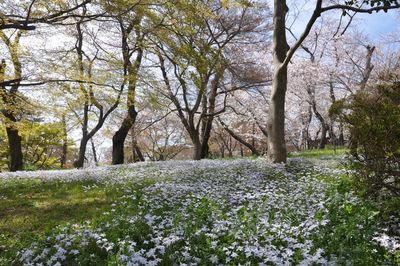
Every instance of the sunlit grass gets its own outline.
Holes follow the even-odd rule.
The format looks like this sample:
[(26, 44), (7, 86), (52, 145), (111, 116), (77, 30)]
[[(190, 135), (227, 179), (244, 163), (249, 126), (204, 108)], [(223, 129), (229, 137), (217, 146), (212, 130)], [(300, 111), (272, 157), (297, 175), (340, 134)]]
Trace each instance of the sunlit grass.
[(290, 152), (288, 156), (292, 158), (294, 157), (311, 158), (320, 158), (326, 156), (338, 156), (346, 154), (348, 150), (347, 148), (342, 147), (334, 149), (329, 147), (330, 148), (322, 149), (315, 149), (307, 150), (296, 152)]

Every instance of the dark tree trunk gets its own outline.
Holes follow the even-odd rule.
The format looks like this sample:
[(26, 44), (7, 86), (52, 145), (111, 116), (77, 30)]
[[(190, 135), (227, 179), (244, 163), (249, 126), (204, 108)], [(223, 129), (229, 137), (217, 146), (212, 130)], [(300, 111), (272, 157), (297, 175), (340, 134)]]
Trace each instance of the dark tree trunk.
[(321, 137), (318, 148), (321, 149), (325, 149), (327, 141), (326, 134), (327, 136), (327, 126), (324, 124), (322, 124), (321, 127), (322, 127), (321, 132)]
[(22, 144), (22, 140), (17, 129), (11, 127), (7, 127), (6, 129), (8, 138), (9, 147), (10, 163), (9, 167), (10, 171), (14, 172), (15, 171), (23, 170), (23, 163)]
[(82, 136), (79, 149), (77, 161), (76, 159), (73, 164), (75, 168), (82, 168), (84, 165), (85, 156), (88, 140), (89, 142), (89, 138), (86, 136)]
[[(126, 138), (130, 130), (136, 121), (137, 113), (135, 105), (136, 97), (136, 85), (138, 77), (138, 73), (141, 65), (143, 54), (143, 37), (138, 27), (144, 15), (140, 11), (135, 19), (131, 21), (126, 28), (122, 20), (120, 21), (121, 37), (121, 45), (124, 64), (124, 76), (127, 76), (128, 87), (127, 100), (127, 105), (128, 112), (120, 127), (113, 137), (112, 165), (124, 164), (124, 146)], [(131, 58), (133, 51), (129, 45), (128, 35), (133, 31), (135, 31), (136, 35), (137, 54), (134, 62), (131, 62)]]
[(201, 159), (207, 158), (209, 155), (209, 151), (208, 138), (206, 143), (205, 141), (202, 146), (201, 157)]
[[(22, 139), (17, 128), (16, 129), (14, 125), (18, 120), (15, 113), (14, 114), (13, 108), (18, 108), (16, 99), (19, 86), (19, 81), (14, 85), (13, 84), (8, 92), (4, 86), (0, 86), (0, 94), (2, 102), (2, 109), (1, 111), (6, 118), (8, 119), (11, 125), (6, 126), (6, 129), (9, 147), (9, 152), (10, 160), (9, 167), (10, 171), (14, 171), (23, 170), (23, 162), (22, 143)], [(18, 57), (17, 48), (19, 44), (19, 40), (22, 33), (18, 31), (15, 38), (14, 43), (8, 43), (7, 45), (9, 50), (16, 50), (10, 53), (14, 68), (15, 79), (20, 80), (22, 76), (22, 69), (21, 64)], [(0, 83), (4, 82), (6, 67), (6, 61), (2, 58), (0, 66)], [(8, 111), (7, 108), (11, 108)]]
[(63, 140), (62, 150), (62, 154), (60, 160), (60, 164), (61, 168), (66, 168), (67, 156), (68, 147), (67, 142), (64, 142)]
[(63, 135), (62, 156), (61, 154), (60, 162), (61, 168), (66, 168), (67, 156), (68, 149), (68, 145), (67, 141), (68, 139), (67, 132), (67, 128), (65, 115), (62, 116)]
[(128, 134), (136, 119), (137, 115), (137, 113), (134, 107), (133, 108), (131, 107), (129, 111), (128, 115), (123, 121), (120, 127), (116, 133), (114, 135), (112, 140), (113, 144), (112, 153), (112, 163), (113, 165), (122, 164), (124, 163), (124, 146), (125, 140)]
[(203, 115), (207, 115), (204, 119), (204, 123), (202, 124), (202, 128), (201, 141), (202, 145), (201, 158), (207, 158), (209, 154), (209, 141), (211, 134), (212, 127), (214, 119), (215, 107), (216, 98), (220, 80), (224, 73), (224, 69), (219, 69), (211, 83), (211, 89), (209, 97), (207, 98), (206, 93), (203, 97)]

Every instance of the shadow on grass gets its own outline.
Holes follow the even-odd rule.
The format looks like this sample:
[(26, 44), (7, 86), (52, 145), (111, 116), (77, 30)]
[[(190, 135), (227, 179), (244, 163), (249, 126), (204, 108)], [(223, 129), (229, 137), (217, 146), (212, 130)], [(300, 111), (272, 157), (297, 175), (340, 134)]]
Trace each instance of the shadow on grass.
[(14, 256), (16, 251), (28, 245), (33, 241), (44, 236), (45, 232), (59, 225), (66, 223), (80, 223), (94, 218), (110, 208), (111, 204), (118, 195), (116, 188), (106, 188), (101, 186), (97, 186), (93, 181), (84, 181), (65, 183), (57, 181), (47, 182), (27, 180), (12, 181), (0, 182), (0, 262), (2, 253), (8, 257)]

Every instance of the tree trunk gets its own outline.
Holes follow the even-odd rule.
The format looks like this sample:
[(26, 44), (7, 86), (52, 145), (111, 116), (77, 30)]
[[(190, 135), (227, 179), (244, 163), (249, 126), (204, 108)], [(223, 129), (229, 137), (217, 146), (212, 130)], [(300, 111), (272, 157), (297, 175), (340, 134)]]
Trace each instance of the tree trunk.
[(339, 132), (338, 145), (340, 146), (344, 146), (345, 144), (344, 132), (344, 128), (342, 123), (340, 123), (339, 128)]
[(87, 143), (89, 140), (87, 136), (82, 136), (79, 149), (77, 161), (76, 159), (73, 164), (75, 168), (82, 168), (84, 165), (85, 156), (87, 145)]
[(10, 162), (9, 168), (12, 172), (16, 171), (23, 170), (23, 163), (22, 144), (22, 140), (17, 129), (11, 127), (7, 127), (6, 129), (7, 133), (9, 146)]
[(285, 60), (288, 50), (288, 46), (286, 38), (286, 29), (285, 20), (288, 9), (286, 4), (286, 0), (274, 0), (274, 23), (273, 40), (274, 48), (273, 46), (274, 68), (271, 97), (269, 108), (267, 124), (268, 138), (268, 157), (272, 162), (277, 163), (286, 162), (287, 157), (287, 153), (285, 139), (285, 96), (287, 88), (287, 66), (283, 64)]
[(60, 164), (61, 168), (66, 168), (67, 157), (68, 145), (67, 141), (68, 139), (67, 132), (67, 128), (65, 115), (63, 115), (62, 118), (63, 136), (62, 154), (60, 160)]
[(135, 121), (137, 116), (137, 111), (133, 108), (129, 108), (132, 110), (129, 110), (128, 115), (123, 121), (120, 128), (118, 130), (114, 135), (112, 140), (113, 144), (112, 153), (112, 163), (113, 165), (122, 164), (124, 163), (124, 146), (125, 140), (129, 132)]
[(332, 120), (331, 119), (331, 123), (329, 127), (329, 133), (331, 144), (334, 150), (336, 150), (337, 144), (336, 136), (334, 132), (334, 125)]
[(144, 162), (145, 160), (144, 156), (136, 142), (135, 141), (134, 146), (135, 152), (139, 160), (139, 161)]
[(249, 149), (251, 150), (253, 156), (259, 156), (260, 154), (257, 150), (255, 146), (250, 143), (249, 143), (238, 135), (232, 130), (228, 128), (228, 127), (222, 120), (218, 118), (218, 120), (221, 124), (225, 130), (226, 132), (227, 130), (228, 134), (241, 144), (245, 146)]
[[(136, 27), (136, 45), (138, 45), (137, 54), (134, 63), (131, 62), (132, 51), (129, 45), (128, 37), (130, 33), (140, 22), (143, 17), (143, 14), (139, 14), (135, 21), (134, 19), (126, 29), (121, 21), (120, 23), (122, 35), (121, 41), (122, 49), (122, 53), (124, 61), (124, 75), (127, 76), (128, 86), (127, 105), (128, 112), (120, 127), (113, 137), (112, 164), (115, 165), (124, 163), (124, 143), (129, 132), (136, 120), (137, 112), (135, 108), (136, 94), (136, 85), (138, 77), (138, 73), (141, 65), (143, 54), (142, 42), (140, 33)], [(136, 23), (138, 24), (131, 24)]]
[(202, 146), (201, 155), (201, 159), (205, 159), (206, 158), (209, 156), (209, 148), (208, 141), (209, 137), (207, 140), (207, 143), (204, 142)]
[(98, 161), (97, 154), (95, 146), (93, 139), (92, 137), (90, 140), (91, 142), (91, 146), (92, 148), (93, 158), (96, 166), (100, 165), (98, 163)]
[(199, 139), (193, 138), (192, 139), (194, 147), (193, 156), (193, 160), (200, 160), (202, 159), (203, 147)]
[(321, 125), (322, 128), (321, 133), (321, 137), (319, 145), (319, 147), (317, 148), (321, 149), (325, 149), (326, 144), (327, 140), (326, 136), (327, 134), (327, 126), (324, 124)]
[(222, 147), (220, 147), (221, 158), (224, 158), (225, 156), (225, 150), (223, 145)]
[(211, 89), (209, 97), (207, 98), (206, 94), (204, 94), (203, 99), (203, 115), (209, 114), (204, 119), (204, 123), (202, 123), (201, 138), (202, 147), (201, 156), (202, 159), (207, 157), (209, 154), (209, 141), (211, 134), (212, 127), (214, 119), (215, 108), (215, 104), (217, 95), (218, 88), (220, 80), (224, 73), (224, 69), (219, 69), (211, 83)]
[(284, 113), (285, 109), (285, 95), (287, 87), (287, 67), (282, 68), (274, 70), (274, 77), (272, 89), (272, 93), (268, 116), (267, 124), (268, 136), (269, 136), (267, 140), (268, 144), (268, 157), (272, 162), (277, 163), (286, 162), (287, 157), (287, 153), (285, 139), (285, 117)]

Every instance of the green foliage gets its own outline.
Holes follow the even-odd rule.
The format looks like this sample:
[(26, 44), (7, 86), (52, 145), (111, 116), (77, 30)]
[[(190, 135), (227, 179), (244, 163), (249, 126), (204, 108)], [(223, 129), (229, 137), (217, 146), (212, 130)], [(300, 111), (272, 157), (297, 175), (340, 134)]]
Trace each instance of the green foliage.
[(24, 149), (24, 156), (26, 165), (34, 169), (44, 169), (57, 168), (59, 167), (60, 153), (63, 143), (63, 130), (60, 123), (34, 123), (30, 124), (25, 124), (21, 127)]
[(354, 265), (383, 265), (387, 258), (387, 254), (384, 248), (378, 245), (372, 238), (378, 230), (379, 218), (379, 207), (376, 203), (366, 200), (355, 200), (351, 197), (352, 189), (352, 181), (344, 176), (332, 182), (330, 201), (328, 205), (328, 217), (329, 222), (324, 226), (318, 235), (316, 241), (319, 246), (323, 248), (328, 256), (335, 257), (337, 265), (344, 265), (351, 260)]
[(354, 170), (355, 185), (366, 195), (375, 197), (389, 194), (400, 195), (400, 83), (397, 81), (390, 81), (378, 85), (369, 91), (360, 92), (354, 96), (349, 104), (343, 106), (348, 113), (343, 115), (344, 119), (350, 125), (351, 141), (350, 152), (351, 166)]
[(8, 170), (8, 147), (7, 136), (6, 131), (4, 127), (0, 127), (0, 172)]
[[(25, 167), (26, 170), (48, 169), (56, 169), (60, 167), (60, 158), (62, 150), (63, 140), (63, 131), (61, 123), (54, 122), (44, 123), (36, 121), (22, 120), (24, 121), (19, 122), (14, 125), (19, 130), (19, 134), (22, 139), (23, 152)], [(8, 166), (8, 146), (6, 130), (4, 126), (0, 126), (0, 135), (1, 139), (0, 144), (0, 170), (7, 170)], [(70, 140), (68, 144), (73, 144)]]

